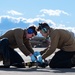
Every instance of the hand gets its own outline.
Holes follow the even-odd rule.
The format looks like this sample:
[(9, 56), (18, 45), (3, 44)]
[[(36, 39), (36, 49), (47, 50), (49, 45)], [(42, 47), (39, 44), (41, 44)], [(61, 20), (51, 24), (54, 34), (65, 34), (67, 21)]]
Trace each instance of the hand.
[(33, 62), (37, 61), (36, 60), (35, 56), (32, 54), (33, 55), (30, 55), (32, 63)]
[(37, 57), (37, 62), (43, 63), (42, 58), (41, 54), (40, 56), (39, 54)]
[(34, 56), (42, 55), (39, 53), (41, 52), (36, 51), (35, 53), (34, 51)]
[(42, 57), (40, 53), (41, 52), (36, 51), (35, 53), (34, 51), (34, 56), (37, 57), (37, 62), (38, 62), (42, 63), (43, 61), (42, 62)]

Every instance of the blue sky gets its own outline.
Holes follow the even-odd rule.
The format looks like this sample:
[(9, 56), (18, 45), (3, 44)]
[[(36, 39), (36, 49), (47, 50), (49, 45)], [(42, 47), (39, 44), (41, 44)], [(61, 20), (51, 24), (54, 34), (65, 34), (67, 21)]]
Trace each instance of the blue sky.
[[(23, 28), (25, 26), (23, 25), (11, 26), (10, 24), (11, 21), (13, 22), (12, 25), (16, 22), (16, 23), (20, 24), (18, 23), (22, 24), (19, 22), (22, 22), (28, 25), (29, 24), (34, 24), (38, 25), (38, 23), (44, 21), (42, 22), (46, 22), (51, 26), (55, 28), (61, 28), (70, 30), (74, 32), (75, 34), (75, 18), (74, 20), (75, 16), (75, 8), (74, 10), (75, 4), (75, 0), (1, 0), (0, 3), (0, 27), (3, 25), (5, 25), (4, 27), (5, 27), (4, 29), (0, 28), (0, 30), (2, 30), (2, 31), (6, 29), (7, 31), (7, 27), (10, 28), (17, 27), (18, 27), (18, 26)], [(4, 24), (9, 24), (8, 27), (7, 25), (6, 25)], [(5, 22), (8, 21), (9, 23)]]

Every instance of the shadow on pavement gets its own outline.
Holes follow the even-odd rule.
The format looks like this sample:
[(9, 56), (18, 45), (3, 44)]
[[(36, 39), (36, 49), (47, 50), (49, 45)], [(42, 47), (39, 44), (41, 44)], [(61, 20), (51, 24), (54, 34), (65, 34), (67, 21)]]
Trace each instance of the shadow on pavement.
[(50, 68), (49, 70), (44, 68), (0, 68), (0, 71), (13, 71), (26, 72), (50, 72)]
[(59, 69), (50, 69), (50, 72), (57, 73), (66, 73), (69, 72), (67, 73), (71, 72), (69, 73), (73, 72), (71, 73), (75, 72), (75, 68), (70, 68), (72, 69), (66, 68), (68, 69), (65, 68), (61, 69), (57, 68)]
[(67, 73), (71, 72), (69, 73), (73, 72), (71, 73), (75, 72), (75, 68), (69, 69), (57, 69), (45, 68), (0, 68), (0, 71), (12, 71), (10, 72), (14, 71), (25, 72), (44, 72), (57, 73), (66, 73), (69, 72)]

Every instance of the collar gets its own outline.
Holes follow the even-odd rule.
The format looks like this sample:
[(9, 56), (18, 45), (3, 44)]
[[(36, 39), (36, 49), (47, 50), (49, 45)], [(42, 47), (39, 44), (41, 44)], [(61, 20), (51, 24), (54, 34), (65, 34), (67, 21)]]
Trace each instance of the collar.
[(52, 28), (50, 28), (49, 31), (49, 36), (53, 33), (54, 29)]

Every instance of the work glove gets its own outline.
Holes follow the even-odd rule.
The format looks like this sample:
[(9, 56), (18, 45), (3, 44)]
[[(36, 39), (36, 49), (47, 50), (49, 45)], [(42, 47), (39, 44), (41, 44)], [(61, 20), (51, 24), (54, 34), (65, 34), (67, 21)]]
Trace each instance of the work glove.
[(37, 61), (36, 60), (36, 57), (32, 54), (33, 55), (30, 55), (32, 63), (33, 62)]
[(37, 60), (36, 61), (40, 63), (43, 63), (41, 54), (39, 53), (41, 52), (36, 51), (35, 53), (34, 51), (34, 56), (35, 56)]

